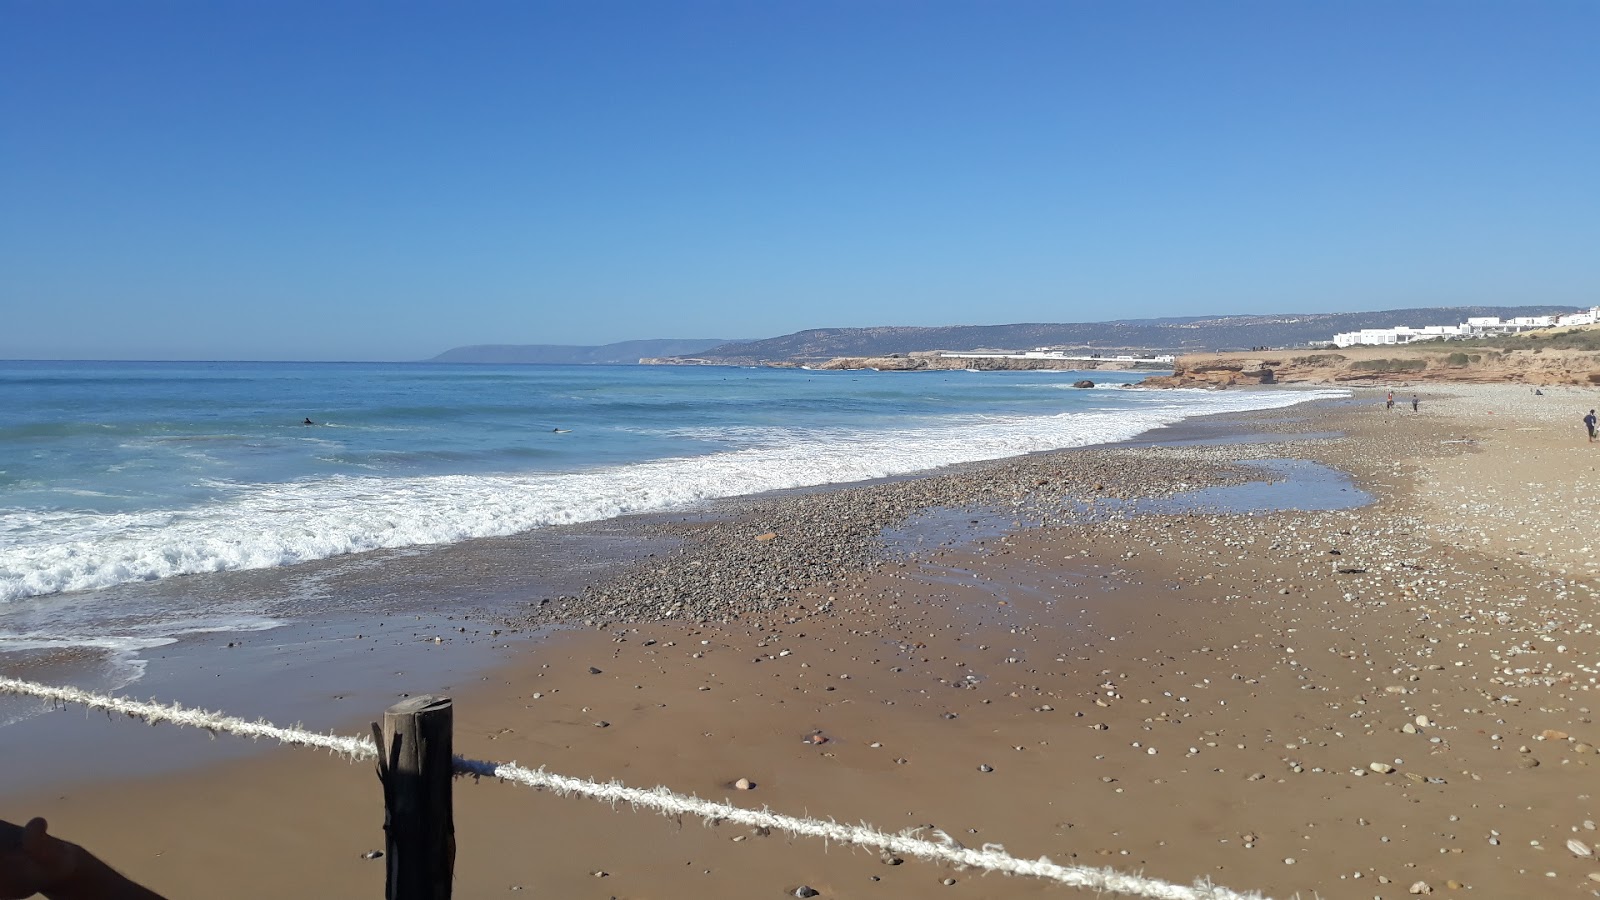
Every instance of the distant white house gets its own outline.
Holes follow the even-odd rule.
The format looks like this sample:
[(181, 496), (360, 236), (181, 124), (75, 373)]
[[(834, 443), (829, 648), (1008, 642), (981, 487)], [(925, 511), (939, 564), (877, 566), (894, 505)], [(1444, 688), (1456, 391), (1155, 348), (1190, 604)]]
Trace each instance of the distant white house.
[(1405, 326), (1383, 329), (1363, 329), (1358, 331), (1336, 334), (1333, 342), (1337, 347), (1395, 345), (1427, 340), (1452, 339), (1510, 334), (1546, 328), (1600, 324), (1600, 305), (1581, 312), (1555, 315), (1517, 317), (1505, 320), (1495, 317), (1469, 317), (1466, 322), (1456, 325), (1439, 325), (1416, 328)]
[(1467, 324), (1453, 326), (1425, 326), (1421, 328), (1402, 326), (1385, 329), (1364, 329), (1353, 332), (1335, 334), (1334, 340), (1335, 345), (1342, 348), (1351, 346), (1372, 345), (1393, 345), (1410, 343), (1415, 341), (1458, 338), (1470, 336), (1471, 332)]

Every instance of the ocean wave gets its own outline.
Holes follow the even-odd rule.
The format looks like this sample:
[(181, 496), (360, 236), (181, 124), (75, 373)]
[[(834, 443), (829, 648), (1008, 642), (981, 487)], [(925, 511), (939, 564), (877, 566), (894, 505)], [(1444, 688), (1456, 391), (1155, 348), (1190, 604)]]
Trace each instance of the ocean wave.
[(764, 429), (756, 445), (696, 457), (672, 458), (580, 472), (509, 475), (450, 475), (389, 478), (349, 475), (283, 484), (236, 485), (214, 503), (195, 508), (104, 514), (16, 509), (0, 511), (0, 602), (189, 574), (274, 567), (371, 550), (438, 544), (693, 505), (704, 501), (769, 491), (889, 477), (956, 464), (1122, 440), (1194, 415), (1281, 407), (1312, 399), (1348, 396), (1344, 391), (1242, 392), (1185, 396), (1164, 392), (1167, 399), (1122, 409), (1015, 417), (994, 416), (903, 429), (826, 434), (813, 429)]

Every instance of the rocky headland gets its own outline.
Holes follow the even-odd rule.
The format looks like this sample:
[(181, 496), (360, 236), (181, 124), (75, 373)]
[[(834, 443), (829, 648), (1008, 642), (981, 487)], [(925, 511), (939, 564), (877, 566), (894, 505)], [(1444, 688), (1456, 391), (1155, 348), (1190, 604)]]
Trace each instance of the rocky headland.
[(1224, 387), (1267, 384), (1367, 384), (1422, 383), (1564, 385), (1600, 385), (1600, 326), (1545, 334), (1535, 333), (1484, 341), (1450, 341), (1386, 347), (1355, 347), (1332, 350), (1275, 350), (1180, 355), (1171, 375), (1146, 378), (1146, 387)]

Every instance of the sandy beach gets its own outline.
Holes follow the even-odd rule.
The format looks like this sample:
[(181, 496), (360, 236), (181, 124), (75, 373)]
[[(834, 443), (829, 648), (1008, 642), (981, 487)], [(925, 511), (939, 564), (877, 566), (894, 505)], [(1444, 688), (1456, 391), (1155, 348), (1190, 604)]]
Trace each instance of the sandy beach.
[[(1018, 857), (1115, 868), (1185, 884), (1200, 878), (1273, 897), (1396, 898), (1425, 893), (1486, 897), (1589, 896), (1600, 888), (1600, 861), (1579, 854), (1596, 845), (1594, 685), (1600, 445), (1586, 443), (1579, 417), (1600, 402), (1598, 389), (1453, 384), (1420, 390), (1420, 408), (1383, 409), (1383, 390), (1172, 430), (1166, 442), (1053, 453), (923, 478), (732, 505), (730, 514), (650, 524), (666, 549), (623, 578), (471, 626), (492, 669), (443, 668), (393, 680), (394, 693), (447, 692), (456, 699), (456, 752), (808, 816), (901, 829), (932, 825), (969, 846), (999, 844)], [(0, 795), (0, 819), (48, 816), (54, 829), (169, 897), (378, 896), (383, 880), (381, 800), (371, 769), (313, 752), (262, 748), (156, 776), (96, 775)], [(808, 885), (824, 898), (1079, 896), (1071, 889), (690, 820), (679, 821), (506, 785), (462, 780), (456, 783), (456, 895), (597, 898), (782, 897)], [(1241, 463), (1284, 459), (1330, 478), (1282, 495), (1301, 508), (1260, 512), (1217, 490), (1284, 475)], [(76, 738), (111, 746), (152, 734), (144, 725), (94, 716), (71, 727)], [(162, 728), (156, 749), (204, 760), (209, 736)], [(364, 734), (380, 705), (340, 715), (341, 733)], [(495, 641), (555, 621), (578, 623), (533, 640)], [(876, 543), (885, 527), (896, 532), (886, 559)]]

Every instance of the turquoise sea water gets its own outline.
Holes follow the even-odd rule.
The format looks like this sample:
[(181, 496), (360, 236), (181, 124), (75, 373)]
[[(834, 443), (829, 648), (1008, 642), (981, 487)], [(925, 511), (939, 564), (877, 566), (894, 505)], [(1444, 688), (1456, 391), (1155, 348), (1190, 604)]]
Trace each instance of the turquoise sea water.
[[(0, 608), (21, 599), (208, 572), (277, 567), (366, 550), (449, 543), (765, 491), (898, 475), (957, 463), (1119, 440), (1195, 415), (1287, 405), (1317, 394), (1120, 390), (1140, 376), (1128, 373), (1022, 372), (873, 373), (741, 368), (506, 366), (404, 364), (0, 362)], [(1090, 391), (1070, 387), (1083, 376), (1102, 385)]]

